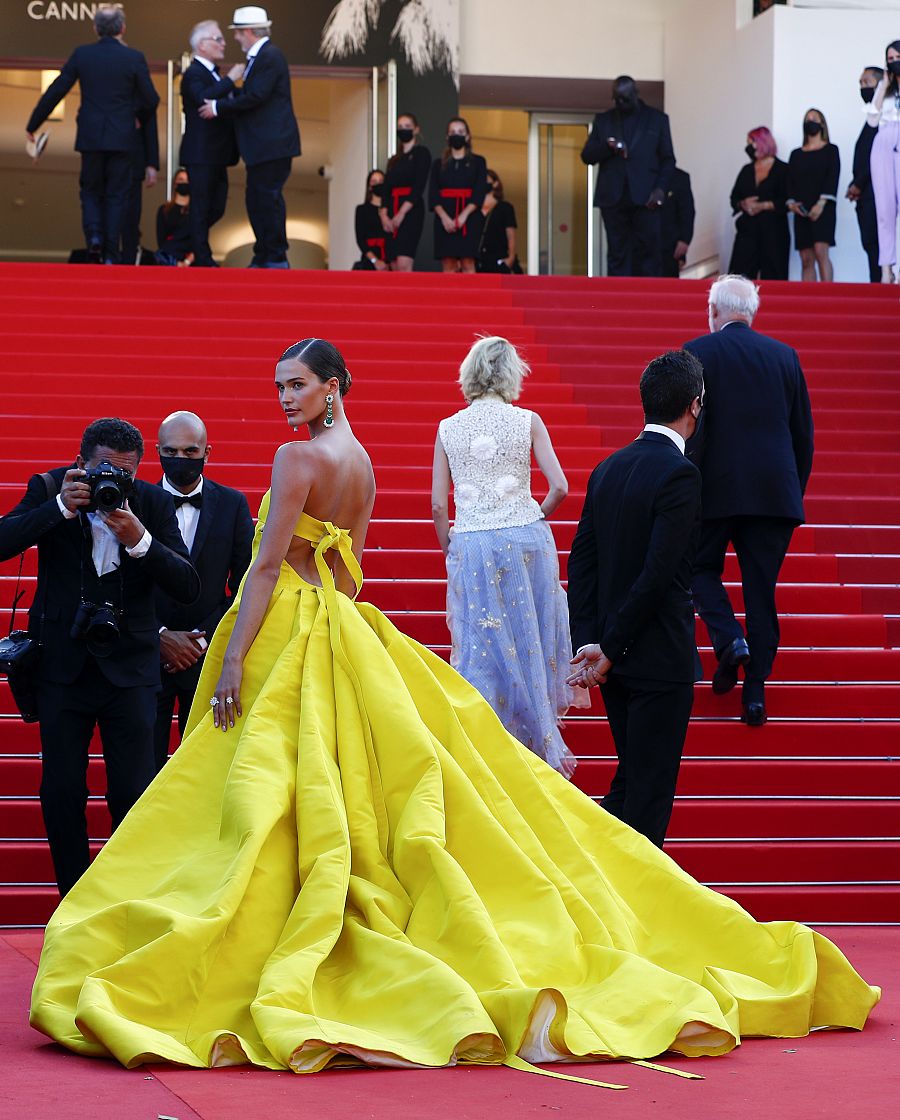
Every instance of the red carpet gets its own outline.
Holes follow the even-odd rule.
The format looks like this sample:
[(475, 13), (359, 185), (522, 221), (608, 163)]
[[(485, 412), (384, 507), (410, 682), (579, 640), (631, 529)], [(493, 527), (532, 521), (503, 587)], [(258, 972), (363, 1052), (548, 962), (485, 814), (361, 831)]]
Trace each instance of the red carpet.
[(622, 1063), (547, 1068), (629, 1085), (628, 1091), (617, 1092), (491, 1067), (461, 1067), (436, 1071), (341, 1070), (306, 1076), (237, 1067), (212, 1071), (155, 1066), (126, 1071), (113, 1062), (75, 1056), (27, 1027), (27, 1010), (41, 933), (12, 932), (0, 937), (0, 1043), (4, 1056), (4, 1076), (0, 1082), (0, 1116), (33, 1120), (135, 1120), (170, 1117), (180, 1120), (395, 1120), (398, 1116), (416, 1120), (518, 1120), (523, 1117), (635, 1120), (658, 1116), (667, 1120), (746, 1120), (750, 1117), (799, 1120), (886, 1120), (895, 1116), (900, 1084), (896, 1052), (900, 981), (900, 932), (894, 929), (840, 929), (822, 930), (840, 945), (866, 979), (884, 986), (885, 995), (863, 1032), (819, 1032), (807, 1038), (750, 1040), (728, 1056), (702, 1059), (663, 1059), (663, 1064), (703, 1075), (703, 1080), (687, 1080)]
[[(86, 422), (116, 412), (141, 426), (149, 448), (141, 477), (155, 479), (153, 442), (160, 417), (178, 406), (195, 409), (208, 421), (213, 449), (210, 476), (245, 490), (253, 507), (265, 489), (273, 450), (290, 435), (277, 409), (272, 383), (274, 361), (287, 344), (307, 335), (327, 336), (343, 350), (355, 379), (347, 413), (375, 462), (379, 494), (365, 558), (366, 597), (388, 612), (405, 631), (447, 655), (443, 571), (430, 520), (430, 461), (437, 421), (460, 406), (455, 370), (477, 332), (502, 333), (523, 346), (534, 369), (521, 402), (543, 415), (570, 480), (570, 495), (553, 524), (564, 565), (589, 472), (599, 459), (634, 436), (641, 422), (636, 380), (647, 359), (706, 330), (705, 285), (687, 282), (321, 273), (281, 274), (0, 265), (4, 389), (0, 410), (0, 510), (11, 508), (30, 473), (71, 461)], [(758, 327), (798, 347), (807, 374), (817, 427), (817, 455), (807, 503), (808, 524), (797, 531), (779, 588), (783, 646), (768, 693), (770, 723), (759, 730), (738, 723), (739, 694), (714, 698), (707, 684), (699, 686), (667, 850), (693, 874), (738, 899), (761, 919), (789, 917), (816, 922), (900, 922), (900, 385), (891, 362), (900, 314), (895, 290), (859, 285), (765, 284)], [(4, 681), (0, 686), (0, 925), (43, 924), (56, 897), (37, 798), (40, 768), (37, 731), (16, 719)], [(611, 771), (612, 745), (600, 708), (569, 719), (565, 737), (582, 760), (576, 780), (590, 795), (602, 793)], [(99, 843), (108, 833), (101, 763), (92, 762), (91, 834)], [(11, 603), (16, 562), (0, 565), (0, 611)], [(713, 658), (702, 625), (697, 633), (707, 673)], [(33, 549), (25, 564), (29, 600), (36, 567)], [(726, 578), (738, 578), (732, 557)]]

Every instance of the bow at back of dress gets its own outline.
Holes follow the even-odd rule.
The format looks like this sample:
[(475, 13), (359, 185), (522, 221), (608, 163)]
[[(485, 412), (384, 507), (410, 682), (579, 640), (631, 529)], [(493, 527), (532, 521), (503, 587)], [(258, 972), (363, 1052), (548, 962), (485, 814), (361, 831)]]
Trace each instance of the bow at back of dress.
[[(322, 521), (304, 511), (300, 513), (292, 534), (309, 542), (314, 546), (314, 557), (317, 570), (327, 597), (336, 590), (332, 572), (325, 560), (325, 553), (335, 548), (355, 584), (354, 600), (362, 589), (363, 579), (362, 570), (352, 550), (352, 539), (349, 531), (326, 521)], [(254, 546), (254, 556), (258, 546), (258, 541), (264, 527), (269, 508), (271, 491), (267, 491), (260, 504)]]

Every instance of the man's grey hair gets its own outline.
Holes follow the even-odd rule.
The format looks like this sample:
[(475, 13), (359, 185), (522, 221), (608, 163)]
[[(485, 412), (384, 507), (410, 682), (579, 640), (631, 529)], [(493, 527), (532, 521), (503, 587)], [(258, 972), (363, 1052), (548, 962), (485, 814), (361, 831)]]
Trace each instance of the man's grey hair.
[(99, 37), (114, 37), (120, 35), (125, 27), (125, 11), (120, 5), (101, 5), (96, 9), (93, 20), (95, 32)]
[(212, 37), (212, 32), (216, 32), (221, 33), (217, 20), (204, 20), (195, 25), (190, 35), (189, 43), (192, 51), (196, 51), (199, 47), (200, 43), (207, 38)]
[(711, 286), (708, 301), (710, 307), (716, 307), (720, 313), (724, 312), (752, 320), (757, 314), (760, 302), (758, 286), (745, 277), (737, 274), (726, 274), (719, 277)]

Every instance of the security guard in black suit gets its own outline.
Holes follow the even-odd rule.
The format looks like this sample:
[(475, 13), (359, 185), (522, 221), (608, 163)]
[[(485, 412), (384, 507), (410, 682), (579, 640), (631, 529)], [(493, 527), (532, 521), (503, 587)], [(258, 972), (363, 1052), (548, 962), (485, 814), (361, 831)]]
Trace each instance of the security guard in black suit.
[(169, 415), (160, 426), (157, 448), (164, 474), (159, 486), (173, 496), (179, 529), (203, 587), (198, 600), (186, 605), (160, 588), (156, 588), (155, 603), (160, 632), (161, 688), (158, 698), (155, 738), (155, 756), (157, 771), (167, 760), (174, 708), (177, 701), (179, 730), (183, 734), (203, 662), (203, 654), (224, 614), (229, 608), (250, 563), (254, 526), (245, 496), (241, 492), (213, 481), (202, 474), (211, 451), (204, 422), (194, 413), (181, 411)]
[(239, 151), (247, 169), (246, 194), (247, 213), (256, 238), (251, 267), (285, 269), (289, 267), (287, 256), (286, 211), (283, 190), (290, 174), (292, 158), (301, 154), (299, 131), (292, 106), (290, 74), (285, 57), (269, 38), (271, 23), (265, 10), (257, 5), (237, 8), (230, 28), (247, 57), (240, 91), (229, 77), (222, 82), (222, 92), (206, 100), (199, 113), (204, 119), (211, 120), (217, 116), (234, 120)]
[(180, 163), (188, 172), (191, 195), (189, 218), (194, 256), (192, 267), (215, 267), (209, 243), (209, 230), (224, 215), (228, 194), (228, 167), (236, 164), (239, 157), (233, 121), (222, 115), (206, 121), (198, 113), (205, 100), (214, 99), (232, 88), (231, 81), (220, 74), (218, 64), (225, 56), (225, 39), (216, 21), (207, 20), (196, 25), (189, 40), (195, 56), (181, 77), (181, 89), (185, 126), (180, 152)]
[(622, 76), (615, 80), (613, 87), (614, 109), (595, 116), (589, 137), (581, 154), (583, 163), (599, 165), (594, 204), (600, 208), (608, 243), (607, 263), (609, 276), (660, 276), (662, 271), (660, 213), (675, 167), (669, 120), (667, 114), (647, 106), (640, 98), (633, 78)]
[[(877, 220), (874, 193), (871, 180), (870, 159), (873, 142), (878, 130), (865, 122), (855, 144), (853, 160), (853, 177), (845, 196), (855, 204), (856, 214), (862, 246), (866, 254), (871, 283), (880, 283), (883, 274), (878, 262), (879, 254)], [(860, 93), (865, 104), (872, 101), (875, 90), (883, 78), (883, 68), (873, 66), (865, 68), (859, 79)]]
[[(0, 521), (0, 561), (37, 544), (39, 574), (29, 617), (29, 631), (42, 645), (36, 676), (42, 755), (41, 805), (60, 892), (63, 896), (89, 865), (89, 850), (86, 818), (88, 751), (94, 728), (99, 726), (106, 768), (108, 809), (115, 829), (155, 775), (153, 741), (159, 674), (159, 641), (153, 596), (156, 586), (181, 603), (191, 603), (200, 595), (200, 582), (178, 530), (171, 497), (159, 488), (133, 478), (144, 450), (140, 431), (116, 417), (94, 421), (84, 432), (75, 467), (48, 471), (55, 494), (50, 497), (42, 475), (32, 476), (22, 501)], [(126, 473), (134, 485), (124, 507), (105, 514), (94, 510), (83, 468), (94, 468), (104, 461)], [(85, 603), (102, 608), (93, 615)]]
[(686, 256), (693, 237), (695, 214), (695, 208), (689, 174), (676, 166), (664, 203), (661, 214), (662, 275), (666, 277), (677, 278), (686, 261)]
[(124, 45), (125, 20), (122, 8), (99, 6), (93, 20), (99, 41), (76, 48), (53, 83), (40, 98), (25, 128), (30, 138), (77, 81), (80, 85), (81, 103), (78, 114), (75, 148), (82, 156), (80, 191), (83, 229), (90, 261), (120, 262), (120, 243), (131, 182), (132, 156), (137, 123), (143, 114), (155, 112), (160, 99), (151, 81), (144, 54)]

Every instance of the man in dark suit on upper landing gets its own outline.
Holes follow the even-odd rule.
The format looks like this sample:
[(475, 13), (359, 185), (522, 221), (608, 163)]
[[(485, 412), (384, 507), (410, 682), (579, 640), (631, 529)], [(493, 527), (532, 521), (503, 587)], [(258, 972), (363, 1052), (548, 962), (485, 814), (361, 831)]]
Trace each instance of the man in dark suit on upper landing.
[(672, 351), (652, 361), (641, 376), (640, 391), (646, 425), (638, 439), (597, 465), (589, 481), (584, 506), (568, 562), (568, 596), (575, 669), (569, 683), (583, 687), (600, 686), (618, 758), (618, 766), (602, 806), (661, 847), (669, 821), (698, 671), (690, 580), (694, 544), (699, 527), (701, 479), (698, 470), (684, 455), (685, 442), (694, 431), (703, 403), (703, 372), (699, 362), (685, 351)]
[(180, 79), (185, 125), (180, 152), (180, 163), (188, 172), (191, 195), (189, 216), (194, 256), (192, 267), (215, 267), (209, 243), (209, 229), (224, 215), (228, 194), (228, 167), (237, 163), (239, 156), (232, 119), (224, 115), (207, 120), (201, 117), (199, 111), (203, 103), (233, 89), (233, 79), (243, 72), (243, 65), (233, 66), (224, 80), (217, 67), (225, 55), (225, 39), (216, 20), (207, 20), (195, 25), (189, 38), (194, 57)]
[(250, 562), (254, 526), (244, 494), (205, 477), (203, 472), (211, 451), (204, 422), (193, 412), (178, 411), (168, 416), (160, 426), (157, 447), (163, 472), (160, 487), (172, 495), (179, 530), (203, 586), (199, 599), (187, 606), (158, 586), (155, 595), (157, 618), (160, 628), (161, 689), (158, 699), (155, 739), (156, 767), (161, 770), (167, 758), (174, 709), (177, 700), (179, 731), (183, 734), (203, 662), (203, 654), (218, 625), (230, 605)]
[[(154, 777), (153, 735), (159, 679), (159, 640), (152, 593), (157, 586), (186, 604), (199, 596), (200, 583), (178, 530), (171, 497), (155, 486), (133, 479), (144, 449), (139, 429), (119, 418), (103, 418), (86, 427), (74, 468), (61, 467), (31, 478), (22, 501), (0, 521), (0, 561), (37, 544), (38, 553), (37, 587), (29, 614), (29, 632), (42, 645), (36, 677), (42, 755), (41, 806), (60, 892), (63, 896), (89, 866), (89, 849), (86, 817), (88, 752), (94, 729), (99, 726), (106, 769), (107, 801), (114, 829)], [(123, 507), (105, 513), (97, 509), (84, 470), (105, 462), (127, 473), (134, 486)], [(85, 603), (102, 608), (92, 614)]]
[(687, 253), (693, 237), (695, 217), (695, 208), (689, 174), (676, 166), (665, 199), (661, 214), (662, 276), (676, 279), (685, 265)]
[[(881, 283), (882, 271), (878, 261), (879, 252), (876, 208), (871, 178), (870, 161), (872, 146), (878, 129), (865, 122), (862, 127), (854, 147), (853, 166), (853, 178), (847, 189), (846, 198), (855, 203), (856, 213), (862, 247), (866, 253), (871, 283)], [(883, 68), (872, 66), (864, 68), (859, 80), (860, 93), (865, 104), (870, 104), (884, 73)]]
[[(712, 680), (713, 691), (723, 695), (736, 685), (739, 665), (744, 667), (742, 719), (750, 726), (760, 726), (767, 721), (764, 687), (774, 661), (780, 637), (775, 598), (776, 581), (795, 527), (804, 521), (803, 499), (813, 460), (813, 423), (807, 387), (796, 351), (751, 329), (759, 304), (757, 286), (742, 276), (723, 276), (712, 285), (709, 296), (709, 333), (684, 346), (702, 362), (707, 396), (702, 422), (687, 453), (701, 470), (703, 481), (703, 521), (692, 584), (698, 611), (708, 630), (719, 663)], [(740, 627), (721, 579), (728, 542), (733, 545), (740, 565), (747, 632)]]
[(81, 103), (78, 113), (75, 148), (82, 156), (80, 191), (83, 229), (90, 261), (120, 262), (120, 241), (130, 192), (135, 133), (145, 115), (155, 112), (160, 99), (151, 81), (144, 55), (124, 45), (125, 13), (119, 6), (103, 5), (97, 8), (93, 22), (99, 41), (76, 48), (53, 83), (40, 98), (25, 128), (30, 138), (77, 81), (80, 85)]
[(659, 276), (662, 272), (660, 211), (670, 184), (675, 165), (668, 115), (648, 106), (640, 98), (633, 78), (622, 76), (615, 80), (613, 87), (614, 109), (596, 115), (581, 157), (585, 164), (599, 164), (594, 203), (601, 211), (608, 242), (607, 266), (609, 276)]
[(299, 131), (292, 106), (290, 73), (286, 59), (268, 36), (272, 25), (264, 8), (255, 5), (236, 8), (230, 29), (247, 57), (242, 86), (238, 91), (230, 77), (223, 80), (220, 91), (213, 98), (208, 95), (199, 111), (202, 119), (211, 120), (218, 116), (234, 120), (239, 151), (247, 169), (246, 192), (247, 213), (256, 238), (251, 268), (288, 268), (285, 202), (282, 191), (290, 174), (292, 158), (301, 154)]

